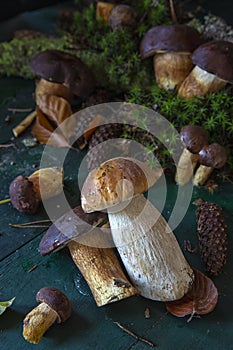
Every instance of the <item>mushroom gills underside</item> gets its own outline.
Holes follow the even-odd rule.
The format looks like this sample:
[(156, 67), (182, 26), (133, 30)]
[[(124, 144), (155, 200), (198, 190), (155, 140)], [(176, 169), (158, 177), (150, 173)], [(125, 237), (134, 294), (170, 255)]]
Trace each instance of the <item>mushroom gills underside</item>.
[(165, 220), (157, 209), (153, 205), (153, 204), (142, 195), (135, 196), (126, 208), (116, 213), (109, 212), (109, 219), (114, 242), (131, 281), (138, 291), (140, 295), (153, 300), (165, 301), (181, 299), (189, 289), (193, 281), (193, 272), (186, 260), (172, 231)]
[(200, 97), (205, 95), (208, 93), (215, 92), (219, 90), (224, 87), (227, 83), (227, 82), (217, 77), (217, 76), (202, 69), (199, 66), (195, 66), (191, 72), (183, 82), (180, 87), (178, 91), (178, 95), (183, 98), (191, 98), (195, 96), (200, 96)]

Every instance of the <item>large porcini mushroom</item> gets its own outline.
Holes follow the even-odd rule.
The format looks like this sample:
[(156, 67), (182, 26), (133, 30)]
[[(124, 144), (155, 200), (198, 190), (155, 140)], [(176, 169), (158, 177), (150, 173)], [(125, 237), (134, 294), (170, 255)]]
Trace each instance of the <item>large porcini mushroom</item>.
[(233, 43), (226, 41), (217, 40), (215, 41), (211, 41), (201, 45), (194, 51), (191, 57), (195, 66), (191, 72), (183, 82), (178, 91), (179, 96), (186, 99), (191, 98), (194, 96), (203, 96), (211, 92), (215, 92), (224, 87), (228, 83), (233, 84)]
[(90, 172), (83, 186), (81, 193), (81, 204), (85, 212), (91, 212), (97, 210), (107, 209), (113, 239), (128, 274), (131, 281), (138, 291), (140, 295), (150, 299), (164, 301), (180, 299), (189, 289), (193, 281), (193, 272), (183, 255), (176, 239), (172, 231), (159, 211), (146, 199), (142, 193), (152, 186), (161, 175), (162, 170), (153, 170), (143, 163), (135, 159), (129, 158), (114, 158), (105, 162), (98, 168)]
[(182, 152), (177, 165), (177, 169), (175, 177), (176, 184), (183, 185), (189, 182), (197, 165), (199, 157), (198, 154), (203, 147), (208, 144), (208, 139), (209, 135), (201, 126), (195, 125), (187, 125), (183, 127), (180, 133), (180, 139), (184, 147), (183, 152)]
[(48, 49), (37, 54), (30, 59), (29, 65), (32, 70), (40, 79), (36, 87), (36, 98), (37, 104), (41, 95), (48, 94), (62, 97), (70, 101), (73, 95), (80, 96), (88, 96), (94, 89), (94, 80), (91, 73), (87, 67), (79, 58), (72, 54), (70, 54), (60, 50)]
[(162, 25), (153, 27), (145, 33), (140, 45), (140, 54), (143, 59), (154, 55), (154, 69), (156, 81), (160, 87), (166, 90), (172, 90), (179, 87), (180, 85), (190, 72), (193, 67), (193, 63), (190, 57), (192, 53), (203, 41), (199, 32), (195, 29), (187, 25), (181, 24), (176, 24), (172, 25)]
[(213, 143), (202, 148), (199, 153), (199, 159), (200, 165), (197, 169), (194, 176), (193, 180), (193, 184), (197, 186), (202, 185), (205, 183), (213, 171), (214, 169), (218, 169), (224, 166), (225, 162), (226, 164), (227, 156), (226, 149), (222, 146), (217, 143)]
[(36, 299), (40, 304), (28, 313), (24, 319), (23, 324), (23, 335), (25, 339), (29, 342), (34, 344), (38, 344), (46, 331), (50, 328), (55, 321), (59, 323), (63, 323), (71, 316), (72, 308), (71, 304), (69, 300), (65, 294), (58, 289), (52, 286), (48, 286), (40, 289), (36, 295)]
[[(80, 271), (87, 282), (91, 290), (97, 306), (100, 306), (135, 295), (137, 292), (127, 278), (123, 270), (119, 260), (113, 248), (109, 248), (110, 244), (109, 237), (104, 234), (103, 230), (97, 229), (97, 226), (102, 228), (108, 220), (106, 213), (97, 212), (88, 214), (83, 212), (81, 205), (73, 209), (69, 212), (63, 215), (52, 224), (43, 237), (39, 245), (39, 251), (41, 255), (46, 255), (61, 249), (65, 246), (68, 246), (72, 259)], [(90, 243), (90, 235), (92, 240)]]
[(41, 200), (45, 200), (55, 196), (62, 192), (63, 188), (63, 184), (64, 176), (63, 169), (53, 168), (43, 168), (36, 171), (27, 177), (20, 175), (15, 178), (11, 183), (9, 187), (9, 193), (11, 200), (12, 205), (19, 211), (26, 214), (34, 214), (38, 209)]

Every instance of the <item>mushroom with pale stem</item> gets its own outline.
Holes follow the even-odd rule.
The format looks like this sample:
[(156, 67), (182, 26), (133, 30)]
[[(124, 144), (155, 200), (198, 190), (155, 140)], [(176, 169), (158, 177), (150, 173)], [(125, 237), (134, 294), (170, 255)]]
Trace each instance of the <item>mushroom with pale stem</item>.
[(193, 272), (186, 260), (172, 231), (161, 214), (142, 193), (152, 186), (161, 175), (163, 170), (154, 170), (150, 168), (144, 163), (132, 158), (114, 158), (105, 162), (98, 168), (90, 172), (83, 186), (81, 193), (81, 203), (82, 207), (85, 212), (107, 209), (113, 239), (131, 281), (138, 291), (140, 295), (150, 299), (164, 301), (180, 299), (189, 289), (193, 281)]
[(40, 79), (36, 87), (36, 98), (37, 104), (39, 104), (40, 96), (46, 94), (59, 96), (64, 98), (70, 102), (73, 96), (73, 95), (80, 96), (87, 96), (93, 91), (95, 86), (93, 76), (85, 64), (76, 56), (60, 50), (48, 49), (37, 54), (30, 59), (29, 65), (32, 70)]
[(129, 281), (124, 272), (120, 262), (113, 248), (109, 248), (110, 244), (108, 235), (105, 235), (103, 230), (96, 227), (103, 227), (108, 220), (106, 213), (97, 212), (88, 214), (83, 212), (80, 205), (62, 216), (52, 224), (43, 237), (39, 245), (39, 251), (41, 255), (46, 255), (56, 251), (67, 245), (70, 251), (71, 257), (87, 282), (91, 290), (97, 306), (102, 306), (137, 294), (136, 290)]
[(199, 159), (200, 165), (197, 169), (193, 179), (193, 184), (197, 186), (202, 185), (205, 183), (215, 168), (218, 169), (224, 166), (225, 162), (226, 164), (227, 156), (226, 149), (222, 146), (217, 143), (213, 143), (202, 148), (199, 153)]
[(189, 182), (193, 174), (198, 162), (199, 157), (198, 154), (203, 147), (208, 144), (208, 136), (209, 138), (208, 132), (201, 127), (197, 125), (188, 125), (183, 127), (180, 133), (180, 139), (185, 148), (181, 154), (177, 165), (177, 169), (176, 173), (175, 178), (176, 183), (180, 185), (184, 185)]
[(11, 200), (12, 205), (19, 211), (26, 214), (34, 214), (38, 209), (41, 200), (45, 200), (55, 196), (62, 192), (63, 188), (63, 184), (64, 176), (63, 169), (59, 169), (54, 167), (55, 168), (43, 168), (36, 171), (28, 177), (20, 175), (15, 178), (11, 183), (9, 189), (9, 193)]
[(176, 24), (172, 25), (161, 25), (152, 28), (146, 32), (140, 44), (140, 54), (143, 59), (154, 55), (154, 70), (157, 83), (160, 87), (166, 90), (172, 90), (179, 87), (190, 72), (193, 67), (193, 63), (191, 59), (191, 54), (203, 41), (199, 32), (195, 29), (187, 25), (181, 24)]
[(58, 289), (52, 286), (48, 286), (40, 289), (36, 296), (36, 300), (41, 303), (28, 313), (24, 319), (23, 324), (23, 335), (25, 339), (29, 342), (34, 344), (38, 344), (46, 331), (51, 327), (54, 322), (61, 323), (65, 322), (71, 315), (72, 311), (72, 307), (70, 302), (66, 295)]
[(211, 41), (201, 45), (194, 51), (191, 57), (195, 66), (191, 72), (183, 82), (178, 91), (178, 95), (183, 98), (189, 99), (195, 96), (203, 96), (209, 93), (218, 91), (228, 83), (233, 84), (233, 44), (232, 42), (216, 40), (217, 41)]

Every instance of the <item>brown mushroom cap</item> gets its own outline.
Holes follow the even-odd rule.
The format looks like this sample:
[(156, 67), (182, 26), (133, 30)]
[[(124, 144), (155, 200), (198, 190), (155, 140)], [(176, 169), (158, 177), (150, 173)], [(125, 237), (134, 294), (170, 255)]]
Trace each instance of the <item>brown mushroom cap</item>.
[(111, 11), (108, 19), (108, 23), (112, 29), (117, 30), (123, 28), (134, 29), (137, 23), (137, 15), (134, 9), (130, 6), (122, 4), (119, 5), (115, 6)]
[(20, 212), (27, 214), (34, 214), (37, 210), (39, 206), (40, 202), (39, 196), (37, 194), (34, 190), (32, 182), (28, 180), (28, 178), (21, 175), (17, 177), (11, 182), (9, 189), (9, 193), (11, 200), (12, 205)]
[(191, 54), (197, 47), (203, 43), (200, 33), (194, 28), (184, 24), (176, 24), (174, 25), (164, 25), (156, 26), (147, 31), (144, 36), (141, 42), (140, 47), (140, 53), (142, 58), (146, 58), (150, 56), (154, 55), (158, 52), (175, 51), (175, 52)]
[(132, 158), (120, 158), (114, 158), (105, 162), (98, 168), (91, 171), (85, 181), (82, 189), (81, 196), (82, 207), (85, 212), (89, 212), (96, 211), (108, 208), (120, 203), (148, 190), (155, 183), (162, 173), (161, 169), (157, 170), (151, 169), (144, 163)]
[(208, 139), (209, 135), (207, 131), (206, 131), (201, 127), (197, 125), (188, 125), (184, 127), (183, 127), (180, 133), (180, 137), (181, 141), (187, 150), (191, 152), (192, 153), (197, 154), (203, 147), (203, 146), (208, 144)]
[(200, 150), (199, 155), (199, 162), (203, 165), (210, 167), (217, 168), (217, 169), (223, 167), (226, 162), (227, 158), (227, 154), (225, 148), (217, 143), (213, 143), (204, 147)]
[(71, 316), (72, 308), (71, 302), (69, 300), (65, 294), (58, 289), (54, 287), (50, 286), (46, 286), (48, 287), (44, 287), (39, 290), (36, 296), (36, 300), (39, 302), (43, 302), (50, 306), (58, 315), (57, 323), (61, 323), (65, 321)]
[(217, 41), (211, 41), (201, 45), (194, 51), (191, 57), (194, 64), (207, 72), (215, 75), (219, 78), (227, 82), (233, 83), (233, 44), (232, 42), (216, 40)]
[(48, 81), (62, 84), (69, 88), (74, 95), (81, 96), (86, 96), (90, 94), (94, 89), (94, 80), (92, 75), (85, 64), (78, 58), (75, 55), (69, 54), (63, 51), (52, 49), (48, 49), (37, 54), (30, 59), (29, 65), (35, 74)]

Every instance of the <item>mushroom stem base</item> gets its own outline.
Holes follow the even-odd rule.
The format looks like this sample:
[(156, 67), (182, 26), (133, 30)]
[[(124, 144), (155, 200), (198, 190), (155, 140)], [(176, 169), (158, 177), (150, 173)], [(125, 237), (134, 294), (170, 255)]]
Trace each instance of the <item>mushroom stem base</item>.
[(38, 344), (45, 333), (56, 320), (58, 316), (58, 314), (49, 306), (46, 303), (42, 302), (30, 312), (28, 313), (24, 319), (23, 324), (23, 335), (25, 339), (29, 342), (34, 344)]
[(100, 306), (126, 298), (137, 294), (136, 290), (128, 280), (125, 275), (118, 259), (113, 249), (111, 248), (98, 248), (81, 244), (73, 241), (68, 244), (68, 245), (72, 258), (78, 268), (87, 282), (90, 288), (97, 305)]
[(203, 96), (209, 93), (218, 91), (226, 85), (225, 81), (220, 79), (214, 75), (204, 70), (197, 66), (195, 66), (191, 72), (183, 82), (178, 91), (178, 95), (183, 98), (189, 99), (195, 96)]
[(109, 213), (109, 218), (112, 234), (114, 241), (130, 279), (141, 295), (147, 298), (154, 300), (166, 301), (179, 299), (188, 291), (193, 281), (193, 272), (186, 260), (172, 231), (165, 220), (160, 213), (142, 194), (133, 198), (127, 207), (119, 212)]
[(189, 182), (189, 181), (193, 175), (193, 174), (198, 162), (198, 155), (192, 153), (185, 148), (184, 149), (180, 157), (177, 165), (177, 169), (176, 173), (175, 178), (176, 183), (180, 185), (184, 185)]
[(207, 180), (211, 174), (213, 172), (214, 168), (205, 166), (206, 165), (200, 165), (196, 171), (196, 172), (193, 179), (193, 183), (195, 186), (199, 186), (204, 185), (204, 184)]
[(166, 90), (174, 90), (175, 88), (179, 88), (180, 85), (188, 75), (193, 67), (193, 64), (189, 54), (181, 54), (173, 52), (168, 52), (166, 53), (159, 53), (154, 56), (154, 69), (156, 81), (158, 85), (162, 88)]

